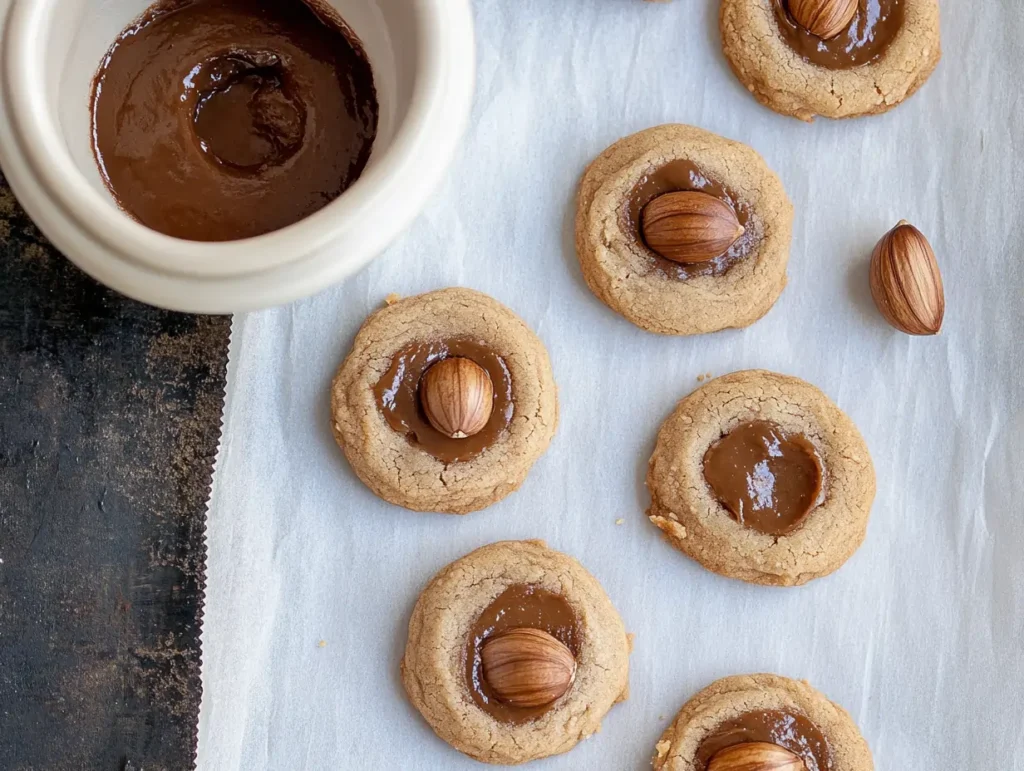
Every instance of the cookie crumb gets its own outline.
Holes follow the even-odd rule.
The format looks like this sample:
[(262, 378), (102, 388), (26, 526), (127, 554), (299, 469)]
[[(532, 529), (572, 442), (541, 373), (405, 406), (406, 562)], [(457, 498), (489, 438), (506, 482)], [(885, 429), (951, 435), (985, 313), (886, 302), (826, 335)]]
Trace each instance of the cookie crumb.
[(659, 721), (661, 721), (665, 720), (665, 716), (664, 714), (660, 714), (658, 717)]
[(400, 294), (395, 293), (391, 293), (386, 296), (384, 301), (387, 306), (393, 305), (398, 302), (401, 298)]
[(318, 647), (320, 648), (324, 648), (328, 645), (327, 644), (326, 640), (321, 639), (318, 643)]
[(703, 382), (705, 378), (705, 377), (703, 374), (699, 374), (697, 377), (697, 381), (699, 382)]
[(624, 524), (624, 518), (619, 518), (615, 520), (615, 525), (620, 525)]
[(713, 379), (713, 375), (711, 372), (707, 372), (705, 375), (705, 379), (708, 380)]

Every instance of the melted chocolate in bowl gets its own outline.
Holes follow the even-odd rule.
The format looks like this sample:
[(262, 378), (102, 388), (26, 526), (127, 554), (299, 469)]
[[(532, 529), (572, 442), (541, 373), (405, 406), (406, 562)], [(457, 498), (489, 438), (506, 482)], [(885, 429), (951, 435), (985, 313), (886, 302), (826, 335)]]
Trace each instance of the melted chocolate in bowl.
[[(709, 177), (690, 161), (675, 159), (643, 176), (630, 192), (623, 208), (622, 229), (646, 251), (658, 271), (672, 278), (683, 279), (706, 275), (720, 275), (755, 251), (760, 241), (758, 229), (750, 225), (753, 219), (752, 208), (718, 181)], [(666, 192), (699, 191), (719, 199), (731, 207), (745, 231), (723, 255), (703, 263), (684, 264), (665, 259), (647, 247), (642, 234), (642, 213), (645, 206), (655, 198)]]
[(897, 35), (904, 23), (904, 0), (860, 0), (857, 13), (847, 29), (835, 38), (824, 40), (812, 34), (798, 24), (788, 12), (788, 0), (772, 0), (780, 29), (787, 44), (805, 59), (823, 67), (836, 70), (850, 69), (874, 62), (883, 55)]
[(582, 636), (578, 618), (566, 600), (559, 595), (532, 585), (513, 585), (496, 598), (481, 614), (473, 626), (468, 637), (464, 654), (467, 684), (476, 704), (497, 720), (508, 723), (522, 723), (535, 719), (549, 710), (552, 705), (529, 708), (508, 705), (497, 699), (483, 675), (480, 651), (484, 641), (491, 636), (514, 628), (528, 628), (543, 630), (564, 644), (578, 660)]
[(802, 759), (808, 771), (830, 771), (834, 768), (833, 753), (829, 743), (816, 725), (803, 716), (782, 711), (754, 711), (725, 722), (716, 728), (698, 747), (695, 764), (700, 771), (705, 771), (710, 760), (719, 751), (739, 744), (761, 742), (774, 744), (790, 751)]
[[(378, 408), (392, 429), (403, 434), (414, 444), (444, 463), (469, 460), (497, 442), (510, 425), (515, 408), (510, 374), (504, 359), (484, 342), (465, 338), (457, 338), (443, 341), (412, 343), (395, 354), (388, 370), (375, 385), (374, 391)], [(439, 432), (431, 425), (422, 408), (419, 393), (420, 380), (432, 364), (449, 357), (463, 357), (473, 361), (487, 372), (492, 384), (494, 400), (490, 420), (479, 433), (464, 438), (454, 439)]]
[(120, 207), (141, 223), (164, 234), (196, 241), (227, 241), (261, 235), (295, 223), (332, 202), (358, 178), (367, 163), (377, 130), (378, 105), (371, 67), (357, 39), (334, 14), (299, 0), (165, 0), (152, 7), (121, 34), (102, 62), (93, 82), (92, 107), (93, 150), (104, 180)]

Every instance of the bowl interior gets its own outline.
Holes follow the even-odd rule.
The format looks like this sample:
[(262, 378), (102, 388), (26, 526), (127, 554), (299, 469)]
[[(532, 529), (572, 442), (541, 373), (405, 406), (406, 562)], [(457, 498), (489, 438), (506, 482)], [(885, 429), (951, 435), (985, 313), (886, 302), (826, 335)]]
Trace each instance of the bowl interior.
[[(159, 252), (174, 244), (182, 255), (190, 255), (200, 267), (204, 251), (214, 251), (228, 244), (202, 244), (174, 240), (143, 227), (119, 209), (103, 183), (91, 147), (91, 124), (90, 103), (92, 82), (101, 60), (120, 33), (152, 3), (147, 0), (48, 0), (43, 23), (38, 26), (38, 40), (31, 57), (38, 57), (31, 87), (43, 89), (42, 114), (36, 115), (42, 131), (53, 137), (57, 157), (47, 156), (74, 187), (83, 180), (89, 191), (76, 191), (74, 202), (88, 219), (90, 212), (103, 218), (105, 226), (114, 225), (125, 239), (134, 239), (135, 251), (143, 240)], [(418, 27), (418, 0), (390, 0), (386, 4), (370, 0), (317, 0), (330, 6), (344, 19), (362, 43), (372, 66), (380, 109), (378, 132), (367, 167), (357, 184), (319, 213), (291, 227), (296, 228), (315, 218), (322, 227), (332, 210), (340, 216), (346, 211), (346, 199), (379, 166), (406, 119), (415, 96), (421, 43)], [(278, 249), (275, 260), (282, 261), (289, 256)], [(268, 266), (237, 265), (237, 270)], [(222, 263), (217, 271), (233, 269), (231, 265)]]

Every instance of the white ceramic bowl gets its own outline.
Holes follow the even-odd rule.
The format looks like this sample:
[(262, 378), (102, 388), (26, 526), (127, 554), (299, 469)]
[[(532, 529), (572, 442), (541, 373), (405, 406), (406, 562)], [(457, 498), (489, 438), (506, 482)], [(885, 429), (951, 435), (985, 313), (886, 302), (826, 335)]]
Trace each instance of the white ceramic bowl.
[(82, 269), (114, 289), (148, 303), (177, 310), (212, 313), (234, 312), (281, 304), (316, 292), (362, 268), (410, 224), (447, 168), (462, 133), (471, 106), (475, 60), (470, 0), (328, 0), (362, 40), (373, 69), (380, 108), (378, 132), (368, 165), (356, 183), (326, 208), (284, 229), (254, 238), (224, 243), (201, 243), (172, 238), (149, 229), (120, 211), (103, 183), (90, 148), (89, 93), (100, 60), (118, 35), (152, 0), (0, 0), (0, 164), (19, 201), (49, 239)]

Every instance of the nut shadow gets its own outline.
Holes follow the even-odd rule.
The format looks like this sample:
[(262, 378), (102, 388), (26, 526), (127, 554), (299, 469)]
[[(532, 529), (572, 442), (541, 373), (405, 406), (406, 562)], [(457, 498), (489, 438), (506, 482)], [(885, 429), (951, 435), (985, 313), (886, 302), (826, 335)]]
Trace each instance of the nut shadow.
[(874, 330), (882, 332), (892, 330), (876, 308), (871, 292), (869, 279), (872, 245), (868, 245), (865, 249), (858, 250), (858, 253), (865, 255), (851, 262), (847, 269), (846, 282), (849, 297), (863, 322)]

